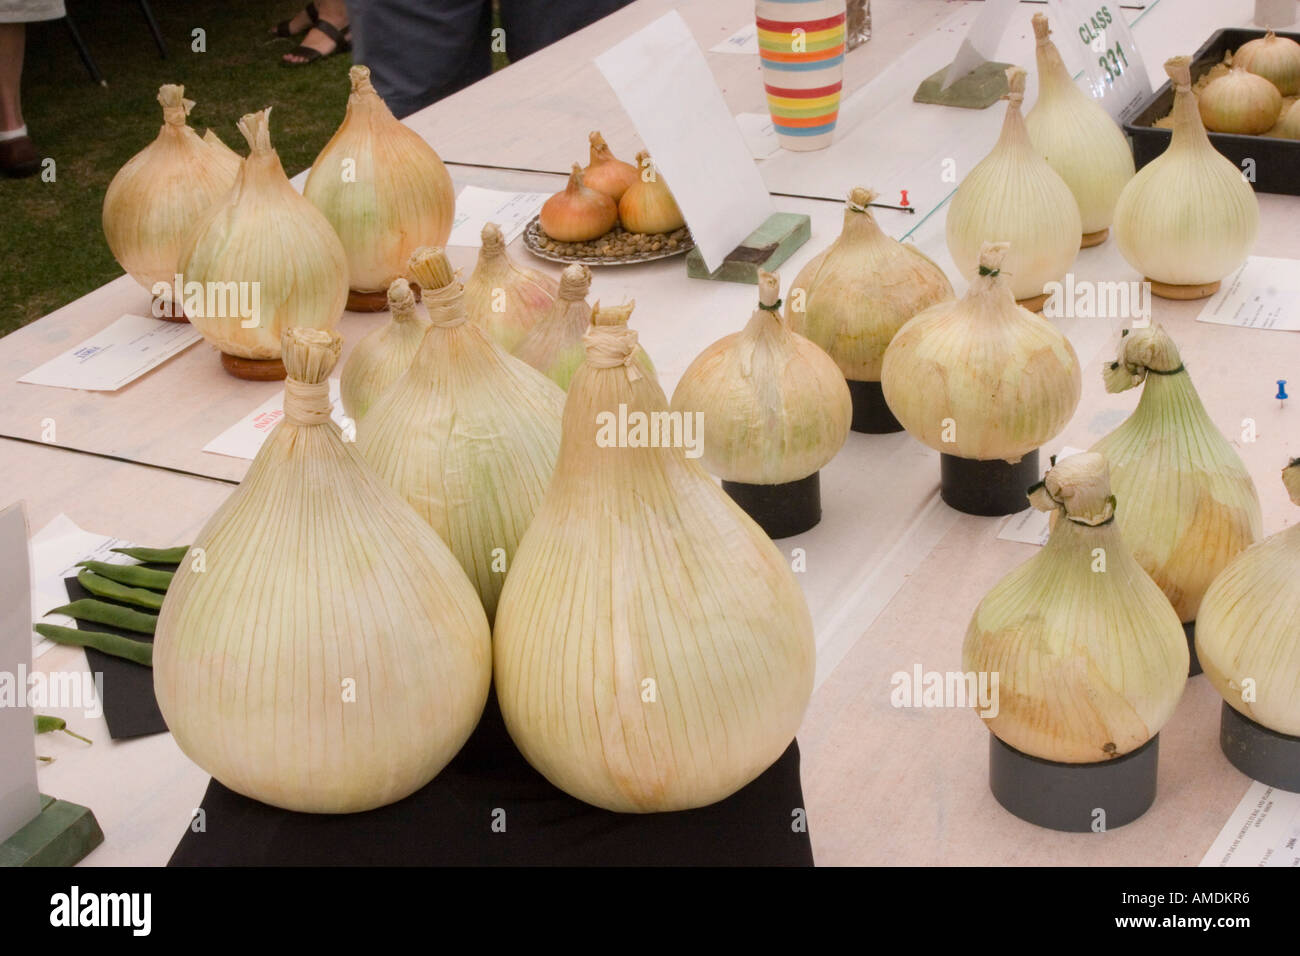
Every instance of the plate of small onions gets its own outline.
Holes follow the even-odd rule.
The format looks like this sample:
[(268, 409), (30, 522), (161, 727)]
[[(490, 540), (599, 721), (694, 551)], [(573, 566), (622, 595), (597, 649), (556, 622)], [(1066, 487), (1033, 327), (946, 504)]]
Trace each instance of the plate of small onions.
[(638, 153), (636, 166), (615, 158), (599, 132), (590, 133), (590, 163), (585, 169), (575, 162), (566, 188), (547, 199), (539, 215), (529, 222), (524, 233), (525, 247), (536, 256), (554, 262), (577, 262), (589, 265), (617, 265), (650, 261), (681, 254), (695, 246), (678, 206), (645, 151)]

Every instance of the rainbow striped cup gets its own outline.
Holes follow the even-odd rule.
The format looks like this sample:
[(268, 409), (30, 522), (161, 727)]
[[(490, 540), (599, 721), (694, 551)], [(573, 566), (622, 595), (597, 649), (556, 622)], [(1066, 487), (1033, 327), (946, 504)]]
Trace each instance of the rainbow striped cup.
[(774, 128), (783, 147), (788, 150), (803, 151), (822, 149), (830, 144), (837, 119), (841, 94), (845, 45), (845, 0), (756, 0), (757, 35), (766, 93)]

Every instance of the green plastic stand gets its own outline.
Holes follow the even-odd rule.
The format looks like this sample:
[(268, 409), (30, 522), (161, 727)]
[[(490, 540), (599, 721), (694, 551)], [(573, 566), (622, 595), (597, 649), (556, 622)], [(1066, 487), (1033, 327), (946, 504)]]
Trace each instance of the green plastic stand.
[(686, 258), (687, 277), (752, 284), (757, 285), (759, 270), (772, 272), (811, 237), (810, 218), (807, 214), (775, 213), (745, 239), (743, 243), (726, 256), (721, 266), (710, 274), (697, 248), (689, 251)]
[(75, 865), (104, 841), (104, 836), (92, 812), (88, 808), (41, 794), (41, 809), (39, 815), (0, 845), (0, 867), (35, 867), (39, 866), (60, 867)]
[(986, 61), (969, 74), (957, 80), (945, 90), (942, 86), (948, 67), (946, 66), (923, 81), (914, 94), (914, 102), (940, 105), (971, 109), (985, 109), (1000, 100), (1009, 90), (1005, 71), (1011, 64)]

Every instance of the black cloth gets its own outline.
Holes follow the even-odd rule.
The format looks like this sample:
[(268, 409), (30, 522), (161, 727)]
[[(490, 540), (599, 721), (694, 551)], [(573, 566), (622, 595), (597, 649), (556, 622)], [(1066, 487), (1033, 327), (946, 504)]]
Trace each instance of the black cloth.
[(620, 814), (594, 808), (559, 791), (528, 765), (509, 737), (493, 694), (480, 724), (462, 751), (430, 784), (401, 802), (363, 814), (315, 815), (280, 810), (242, 796), (212, 780), (202, 803), (203, 815), (187, 830), (169, 862), (169, 866), (327, 865), (735, 865), (810, 866), (813, 862), (799, 774), (799, 754), (796, 742), (761, 776), (725, 801), (697, 810), (658, 814)]
[[(151, 668), (89, 648), (84, 648), (90, 672), (102, 675), (102, 706), (111, 739), (124, 739), (167, 732), (167, 728), (157, 704), (153, 687), (153, 672)], [(76, 618), (77, 629), (103, 632), (152, 643), (153, 636)], [(94, 599), (139, 611), (150, 613), (145, 609), (92, 595), (83, 588), (75, 577), (65, 578), (65, 585), (71, 600)], [(152, 569), (174, 571), (175, 565), (144, 565)]]
[[(347, 0), (354, 47), (353, 60), (370, 68), (373, 85), (395, 115), (402, 118), (491, 74), (493, 46), (491, 0), (441, 0), (435, 4), (425, 0)], [(626, 5), (631, 0), (500, 0), (500, 15), (506, 56), (512, 61), (525, 57)]]

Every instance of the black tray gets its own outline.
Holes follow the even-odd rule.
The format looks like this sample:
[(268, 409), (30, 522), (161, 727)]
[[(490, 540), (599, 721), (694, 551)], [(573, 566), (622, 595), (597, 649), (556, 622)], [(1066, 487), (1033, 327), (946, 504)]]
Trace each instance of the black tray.
[[(1300, 141), (1261, 136), (1209, 132), (1209, 139), (1216, 149), (1241, 170), (1243, 161), (1249, 158), (1255, 162), (1255, 191), (1260, 192), (1300, 195)], [(1140, 169), (1168, 149), (1172, 131), (1150, 125), (1171, 111), (1174, 96), (1171, 83), (1167, 81), (1123, 129), (1131, 140), (1136, 167)], [(1267, 31), (1262, 29), (1229, 28), (1217, 30), (1192, 58), (1191, 77), (1193, 83), (1222, 60), (1225, 52), (1234, 51), (1248, 41), (1265, 36)], [(1277, 35), (1300, 42), (1300, 33), (1274, 31)]]

